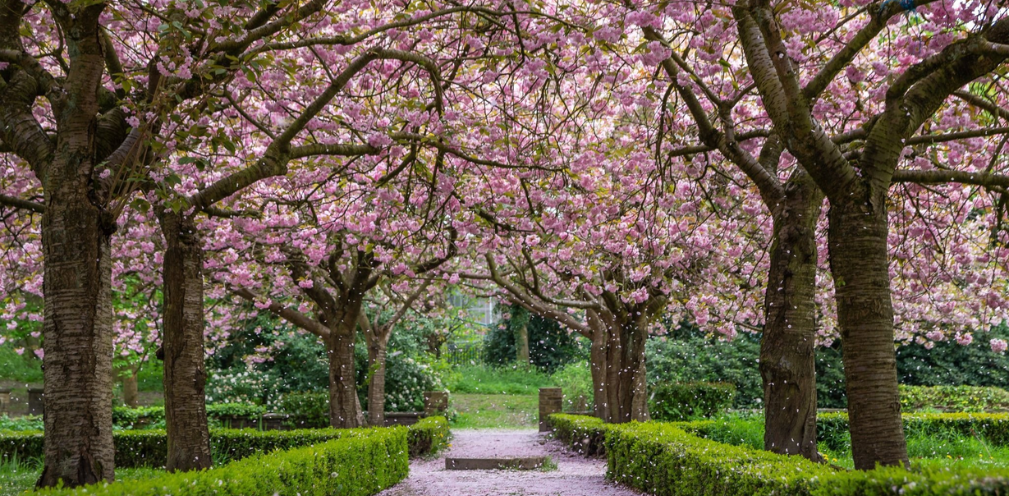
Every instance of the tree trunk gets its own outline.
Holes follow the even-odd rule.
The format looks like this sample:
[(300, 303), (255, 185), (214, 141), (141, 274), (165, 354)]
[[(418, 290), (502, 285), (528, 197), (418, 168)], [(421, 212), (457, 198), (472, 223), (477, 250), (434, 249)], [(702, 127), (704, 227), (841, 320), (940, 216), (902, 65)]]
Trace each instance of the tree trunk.
[(607, 422), (620, 423), (648, 420), (645, 358), (644, 354), (645, 350), (646, 330), (635, 322), (619, 322), (613, 317), (604, 319), (605, 325), (609, 329), (607, 342), (606, 359), (607, 372), (606, 376), (607, 400)]
[(67, 487), (114, 480), (114, 452), (112, 428), (113, 369), (111, 267), (110, 239), (116, 228), (115, 219), (103, 206), (106, 199), (96, 192), (90, 173), (95, 169), (98, 90), (104, 70), (104, 61), (99, 41), (98, 20), (105, 5), (100, 3), (77, 7), (72, 17), (61, 21), (73, 29), (63, 29), (71, 66), (64, 79), (62, 97), (52, 99), (57, 135), (51, 160), (45, 164), (33, 164), (43, 187), (46, 207), (41, 226), (44, 263), (44, 425), (44, 468), (37, 483), (39, 487), (55, 486), (61, 481)]
[(376, 328), (374, 337), (368, 345), (370, 382), (368, 392), (368, 425), (376, 427), (383, 427), (385, 422), (385, 383), (387, 348), (390, 335), (390, 329)]
[(202, 248), (199, 236), (193, 221), (171, 211), (160, 212), (159, 218), (166, 243), (163, 271), (163, 332), (165, 411), (168, 446), (167, 471), (200, 470), (212, 465), (205, 400), (204, 295)]
[(528, 330), (528, 326), (529, 318), (527, 318), (524, 324), (515, 328), (516, 352), (516, 357), (517, 363), (525, 365), (530, 364), (530, 354)]
[[(44, 401), (45, 444), (43, 473), (37, 483), (39, 487), (56, 486), (60, 480), (69, 487), (114, 480), (114, 454), (111, 411), (113, 394), (112, 345), (112, 318), (110, 236), (114, 230), (114, 222), (103, 220), (105, 212), (89, 199), (87, 182), (79, 179), (77, 172), (87, 150), (73, 150), (71, 145), (64, 144), (70, 150), (53, 164), (45, 192), (47, 208), (42, 220), (42, 237), (44, 249)], [(82, 129), (83, 139), (88, 137), (87, 129)]]
[(592, 330), (590, 353), (590, 364), (593, 386), (593, 411), (595, 416), (607, 422), (612, 422), (608, 408), (607, 361), (607, 355), (608, 333), (605, 326), (595, 311), (591, 310), (587, 312), (590, 326)]
[(337, 326), (331, 327), (332, 331), (329, 348), (329, 367), (330, 425), (335, 428), (354, 428), (364, 426), (364, 421), (356, 388), (356, 382), (354, 360), (354, 346), (357, 318)]
[(893, 313), (888, 267), (886, 188), (879, 188), (880, 192), (861, 202), (832, 203), (829, 215), (829, 245), (831, 268), (835, 280), (838, 320), (841, 333), (853, 458), (856, 469), (865, 470), (874, 468), (876, 464), (910, 466), (901, 419), (894, 345)]
[(815, 344), (815, 279), (817, 267), (817, 252), (815, 230), (824, 196), (808, 175), (800, 171), (785, 186), (785, 196), (780, 212), (774, 217), (774, 237), (770, 255), (770, 266), (765, 297), (765, 327), (762, 335), (759, 366), (763, 383), (765, 423), (764, 441), (766, 450), (782, 454), (800, 455), (813, 461), (821, 461), (816, 442), (816, 394), (814, 348)]
[(137, 408), (139, 405), (139, 397), (137, 372), (135, 367), (130, 366), (121, 374), (121, 380), (123, 388), (123, 401), (126, 407)]

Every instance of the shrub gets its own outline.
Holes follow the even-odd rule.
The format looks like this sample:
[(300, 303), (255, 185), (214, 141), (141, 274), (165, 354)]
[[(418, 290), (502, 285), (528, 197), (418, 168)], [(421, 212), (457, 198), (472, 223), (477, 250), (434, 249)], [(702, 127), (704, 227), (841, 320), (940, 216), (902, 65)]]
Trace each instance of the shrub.
[(0, 417), (0, 431), (35, 431), (44, 429), (43, 420), (42, 416), (29, 415), (18, 417), (10, 417), (5, 414)]
[(809, 495), (816, 481), (834, 474), (831, 469), (799, 457), (790, 457), (728, 445), (696, 437), (671, 424), (658, 423), (607, 425), (605, 443), (608, 462), (608, 476), (614, 480), (656, 496), (735, 495)]
[(288, 423), (300, 428), (322, 428), (330, 425), (329, 412), (329, 392), (301, 392), (299, 393), (289, 393), (283, 396), (280, 401), (281, 409), (290, 416)]
[[(543, 371), (551, 373), (572, 362), (584, 354), (577, 335), (573, 335), (564, 329), (553, 319), (545, 319), (537, 315), (529, 315), (527, 327), (531, 364)], [(516, 359), (516, 332), (510, 318), (501, 326), (492, 328), (485, 337), (483, 345), (483, 355), (485, 363), (493, 366), (512, 365)], [(517, 316), (520, 312), (513, 307), (510, 314)]]
[(902, 409), (909, 411), (929, 409), (936, 409), (951, 412), (986, 412), (996, 410), (1009, 410), (1009, 391), (996, 387), (954, 386), (902, 386), (900, 388), (900, 398)]
[[(133, 408), (125, 407), (113, 407), (113, 422), (115, 426), (126, 429), (131, 429), (154, 425), (163, 424), (165, 415), (163, 406)], [(235, 403), (225, 403), (223, 404), (211, 404), (206, 406), (207, 418), (220, 423), (224, 423), (231, 418), (242, 418), (257, 422), (266, 411), (264, 406)]]
[(594, 395), (590, 365), (586, 362), (576, 362), (567, 365), (552, 375), (552, 382), (558, 387), (562, 388), (564, 393), (563, 410), (567, 412), (585, 412), (593, 409)]
[[(907, 437), (932, 436), (951, 434), (967, 437), (981, 436), (990, 444), (996, 446), (1009, 446), (1009, 414), (965, 413), (935, 414), (919, 414), (903, 414), (904, 429)], [(818, 441), (832, 450), (842, 450), (850, 446), (850, 435), (848, 429), (848, 418), (845, 412), (819, 414), (817, 418)]]
[(724, 444), (694, 436), (683, 430), (680, 426), (703, 430), (718, 422), (704, 421), (685, 424), (659, 423), (604, 425), (608, 463), (608, 477), (656, 496), (678, 495), (798, 495), (821, 496), (880, 496), (898, 494), (909, 496), (943, 496), (1005, 495), (1009, 489), (1009, 470), (928, 465), (909, 471), (899, 468), (880, 468), (870, 471), (836, 471), (831, 467), (813, 463), (801, 457), (780, 455), (761, 450)]
[[(444, 390), (445, 387), (433, 364), (424, 360), (419, 356), (411, 356), (391, 350), (386, 359), (385, 412), (423, 411), (424, 407), (423, 392), (428, 391)], [(357, 346), (355, 355), (358, 391), (361, 404), (366, 410), (368, 407), (368, 379), (369, 371), (366, 347)], [(396, 343), (392, 342), (390, 346), (390, 351)]]
[(556, 438), (564, 442), (578, 452), (590, 456), (601, 455), (605, 453), (604, 441), (606, 428), (606, 424), (600, 419), (595, 417), (564, 414), (553, 414), (548, 418)]
[[(305, 429), (285, 431), (259, 431), (251, 429), (215, 429), (211, 431), (211, 447), (214, 454), (228, 460), (236, 460), (262, 452), (268, 452), (280, 449), (288, 449), (309, 444), (316, 444), (354, 434), (357, 430), (327, 429)], [(153, 430), (119, 431), (113, 435), (116, 452), (115, 462), (117, 467), (129, 468), (138, 467), (163, 467), (167, 459), (167, 440), (165, 430)], [(37, 432), (0, 432), (0, 459), (15, 457), (21, 459), (41, 457), (43, 453), (43, 433)]]
[(257, 455), (216, 468), (204, 471), (167, 474), (146, 480), (137, 480), (122, 484), (101, 484), (72, 489), (51, 489), (38, 491), (42, 495), (135, 495), (140, 496), (169, 494), (177, 496), (214, 494), (219, 495), (327, 495), (370, 496), (404, 479), (408, 473), (407, 442), (407, 429), (400, 427), (377, 429), (363, 429), (345, 433), (343, 438), (279, 453)]
[(649, 403), (649, 411), (653, 419), (663, 421), (682, 421), (702, 417), (711, 417), (723, 411), (731, 406), (736, 392), (735, 386), (727, 383), (689, 383), (677, 384), (662, 384), (653, 388)]
[(409, 426), (408, 438), (409, 452), (410, 457), (426, 456), (435, 454), (447, 447), (450, 435), (449, 425), (448, 421), (445, 417), (437, 416), (424, 418), (415, 424)]

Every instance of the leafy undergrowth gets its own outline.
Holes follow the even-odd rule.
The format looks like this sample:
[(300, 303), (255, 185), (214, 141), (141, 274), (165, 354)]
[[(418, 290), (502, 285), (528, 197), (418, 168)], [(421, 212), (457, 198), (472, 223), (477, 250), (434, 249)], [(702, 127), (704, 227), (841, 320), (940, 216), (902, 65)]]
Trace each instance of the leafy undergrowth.
[(452, 394), (453, 407), (459, 412), (452, 422), (452, 429), (484, 428), (509, 429), (519, 429), (534, 428), (538, 426), (538, 395), (468, 394)]

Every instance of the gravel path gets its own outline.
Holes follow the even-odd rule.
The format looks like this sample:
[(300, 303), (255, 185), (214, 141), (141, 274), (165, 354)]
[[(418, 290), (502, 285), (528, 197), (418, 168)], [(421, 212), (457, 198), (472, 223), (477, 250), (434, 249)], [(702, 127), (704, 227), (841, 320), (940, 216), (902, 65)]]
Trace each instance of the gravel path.
[[(435, 460), (412, 460), (409, 477), (405, 481), (381, 493), (380, 496), (640, 496), (638, 492), (605, 481), (606, 462), (602, 459), (592, 459), (568, 452), (562, 444), (534, 431), (454, 430), (451, 448)], [(501, 458), (543, 456), (551, 456), (558, 466), (558, 470), (544, 472), (536, 470), (528, 471), (503, 470), (481, 471), (445, 470), (445, 457), (484, 458)]]

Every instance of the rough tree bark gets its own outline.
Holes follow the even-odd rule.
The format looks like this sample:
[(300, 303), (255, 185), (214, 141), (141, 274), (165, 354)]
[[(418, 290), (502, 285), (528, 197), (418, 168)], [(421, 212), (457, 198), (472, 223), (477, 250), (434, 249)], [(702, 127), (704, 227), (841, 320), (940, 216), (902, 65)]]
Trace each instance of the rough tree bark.
[(210, 467), (212, 463), (205, 400), (204, 302), (203, 253), (198, 231), (192, 219), (171, 211), (161, 211), (158, 216), (166, 242), (163, 269), (163, 342), (166, 427), (168, 443), (167, 471), (199, 470)]
[(889, 281), (887, 236), (888, 228), (885, 189), (867, 204), (834, 202), (829, 213), (830, 230), (828, 236), (831, 268), (835, 278), (838, 319), (843, 345), (843, 361), (847, 384), (848, 411), (854, 461), (857, 469), (872, 469), (876, 464), (909, 466), (901, 416), (894, 346), (893, 313)]
[(370, 379), (368, 393), (368, 425), (373, 426), (385, 426), (385, 395), (386, 361), (388, 344), (392, 329), (384, 326), (377, 326), (373, 332), (373, 336), (369, 336), (368, 350), (369, 360), (369, 371)]
[(330, 339), (328, 344), (329, 364), (329, 379), (330, 423), (333, 428), (355, 428), (364, 426), (364, 420), (357, 391), (354, 358), (354, 347), (356, 331), (357, 318), (345, 320), (334, 326), (328, 326), (331, 330)]
[(516, 347), (516, 361), (520, 364), (530, 364), (530, 354), (528, 329), (530, 318), (529, 311), (523, 307), (515, 304), (512, 308), (512, 318), (516, 325), (514, 330)]
[(587, 315), (588, 324), (591, 330), (590, 361), (590, 366), (593, 385), (593, 407), (594, 415), (606, 422), (612, 422), (608, 406), (607, 361), (607, 345), (609, 340), (607, 328), (595, 310), (588, 310)]
[(98, 20), (104, 5), (83, 6), (72, 17), (66, 9), (55, 14), (63, 26), (71, 64), (63, 85), (64, 96), (52, 98), (58, 133), (50, 160), (47, 164), (33, 163), (43, 185), (46, 209), (41, 223), (44, 259), (44, 316), (43, 333), (46, 351), (43, 361), (45, 385), (45, 416), (44, 467), (37, 486), (54, 486), (62, 480), (65, 487), (114, 480), (114, 458), (111, 411), (113, 384), (110, 238), (116, 228), (114, 217), (106, 210), (97, 196), (91, 175), (96, 167), (96, 133), (99, 104), (97, 95), (104, 68), (103, 52), (99, 41)]
[(765, 299), (765, 323), (761, 342), (759, 366), (764, 390), (765, 431), (764, 436), (765, 450), (791, 455), (797, 454), (814, 461), (820, 461), (816, 440), (815, 340), (815, 303), (814, 298), (817, 257), (815, 230), (824, 196), (809, 176), (800, 170), (785, 184), (784, 197), (778, 213), (774, 218), (774, 235), (770, 253), (770, 264)]

